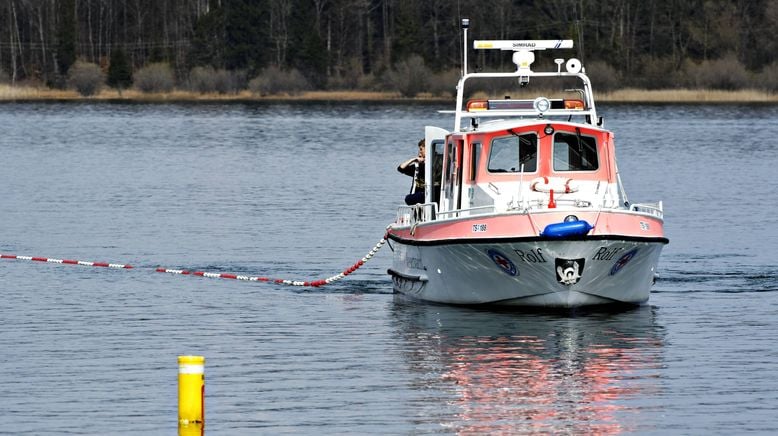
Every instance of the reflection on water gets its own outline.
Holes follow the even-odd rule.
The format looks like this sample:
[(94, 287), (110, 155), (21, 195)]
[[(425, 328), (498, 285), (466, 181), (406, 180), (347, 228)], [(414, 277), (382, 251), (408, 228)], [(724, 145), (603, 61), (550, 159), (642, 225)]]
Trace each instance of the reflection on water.
[(418, 376), (419, 389), (437, 391), (447, 402), (446, 406), (429, 404), (425, 412), (438, 415), (427, 417), (445, 428), (464, 434), (504, 434), (522, 432), (559, 432), (611, 434), (640, 429), (650, 431), (650, 424), (639, 419), (640, 409), (630, 406), (630, 399), (648, 394), (657, 395), (662, 364), (663, 329), (655, 324), (653, 308), (643, 307), (619, 313), (591, 313), (576, 317), (559, 316), (548, 314), (513, 314), (474, 309), (411, 303), (398, 296), (393, 307), (396, 322), (407, 344), (405, 359), (412, 373)]

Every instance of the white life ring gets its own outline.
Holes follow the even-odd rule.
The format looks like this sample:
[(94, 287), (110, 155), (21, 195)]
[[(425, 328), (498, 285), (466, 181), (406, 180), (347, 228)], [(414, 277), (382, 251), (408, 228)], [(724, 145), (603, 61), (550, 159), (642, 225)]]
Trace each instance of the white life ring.
[(530, 182), (530, 188), (534, 191), (548, 193), (553, 190), (556, 193), (570, 193), (577, 192), (579, 188), (578, 184), (572, 179), (555, 179), (550, 181), (548, 177), (537, 177)]

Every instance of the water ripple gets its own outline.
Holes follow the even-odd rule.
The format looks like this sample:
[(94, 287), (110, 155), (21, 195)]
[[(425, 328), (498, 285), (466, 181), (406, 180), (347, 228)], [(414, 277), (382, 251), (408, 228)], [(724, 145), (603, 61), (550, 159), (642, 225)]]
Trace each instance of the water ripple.
[[(778, 384), (778, 287), (778, 239), (772, 210), (765, 202), (778, 186), (773, 173), (778, 151), (772, 145), (778, 134), (774, 108), (604, 105), (600, 108), (617, 134), (620, 173), (632, 201), (664, 199), (668, 238), (649, 305), (632, 310), (543, 313), (419, 304), (391, 295), (390, 250), (384, 250), (347, 279), (317, 289), (152, 273), (155, 266), (305, 280), (326, 278), (353, 264), (379, 240), (409, 184), (394, 168), (411, 154), (425, 125), (449, 126), (450, 121), (430, 106), (335, 104), (294, 105), (286, 104), (0, 104), (3, 155), (0, 250), (5, 253), (129, 263), (143, 268), (126, 271), (0, 260), (0, 386), (0, 434), (175, 434), (177, 355), (206, 355), (206, 429), (217, 434), (446, 434), (611, 433), (704, 434), (775, 433)], [(748, 168), (750, 183), (764, 191), (743, 196), (742, 184), (726, 178), (734, 168)]]

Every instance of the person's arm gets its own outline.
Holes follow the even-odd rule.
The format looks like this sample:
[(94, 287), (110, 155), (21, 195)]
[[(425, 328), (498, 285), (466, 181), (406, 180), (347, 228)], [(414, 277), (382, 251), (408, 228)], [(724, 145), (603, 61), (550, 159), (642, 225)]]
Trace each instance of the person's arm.
[(410, 176), (414, 176), (415, 172), (415, 168), (414, 164), (418, 163), (418, 157), (414, 157), (400, 164), (396, 169), (403, 174)]

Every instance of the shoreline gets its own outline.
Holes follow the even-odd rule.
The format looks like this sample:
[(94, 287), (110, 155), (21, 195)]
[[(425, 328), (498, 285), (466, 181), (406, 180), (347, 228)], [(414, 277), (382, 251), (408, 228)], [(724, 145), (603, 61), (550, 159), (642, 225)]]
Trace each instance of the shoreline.
[[(454, 100), (454, 96), (444, 96), (422, 95), (411, 98), (401, 96), (395, 92), (361, 91), (308, 91), (293, 95), (281, 95), (259, 96), (245, 90), (235, 94), (204, 94), (188, 91), (175, 90), (167, 93), (142, 93), (136, 90), (126, 90), (121, 93), (112, 89), (104, 89), (95, 96), (83, 97), (75, 91), (21, 86), (0, 85), (0, 102), (30, 102), (41, 101), (64, 102), (91, 102), (183, 103), (188, 102), (218, 103), (305, 102), (399, 103), (420, 103), (451, 104)], [(684, 89), (650, 90), (638, 89), (623, 89), (612, 91), (595, 93), (596, 101), (600, 103), (690, 104), (743, 104), (747, 103), (778, 104), (778, 94), (751, 89), (732, 91)]]

